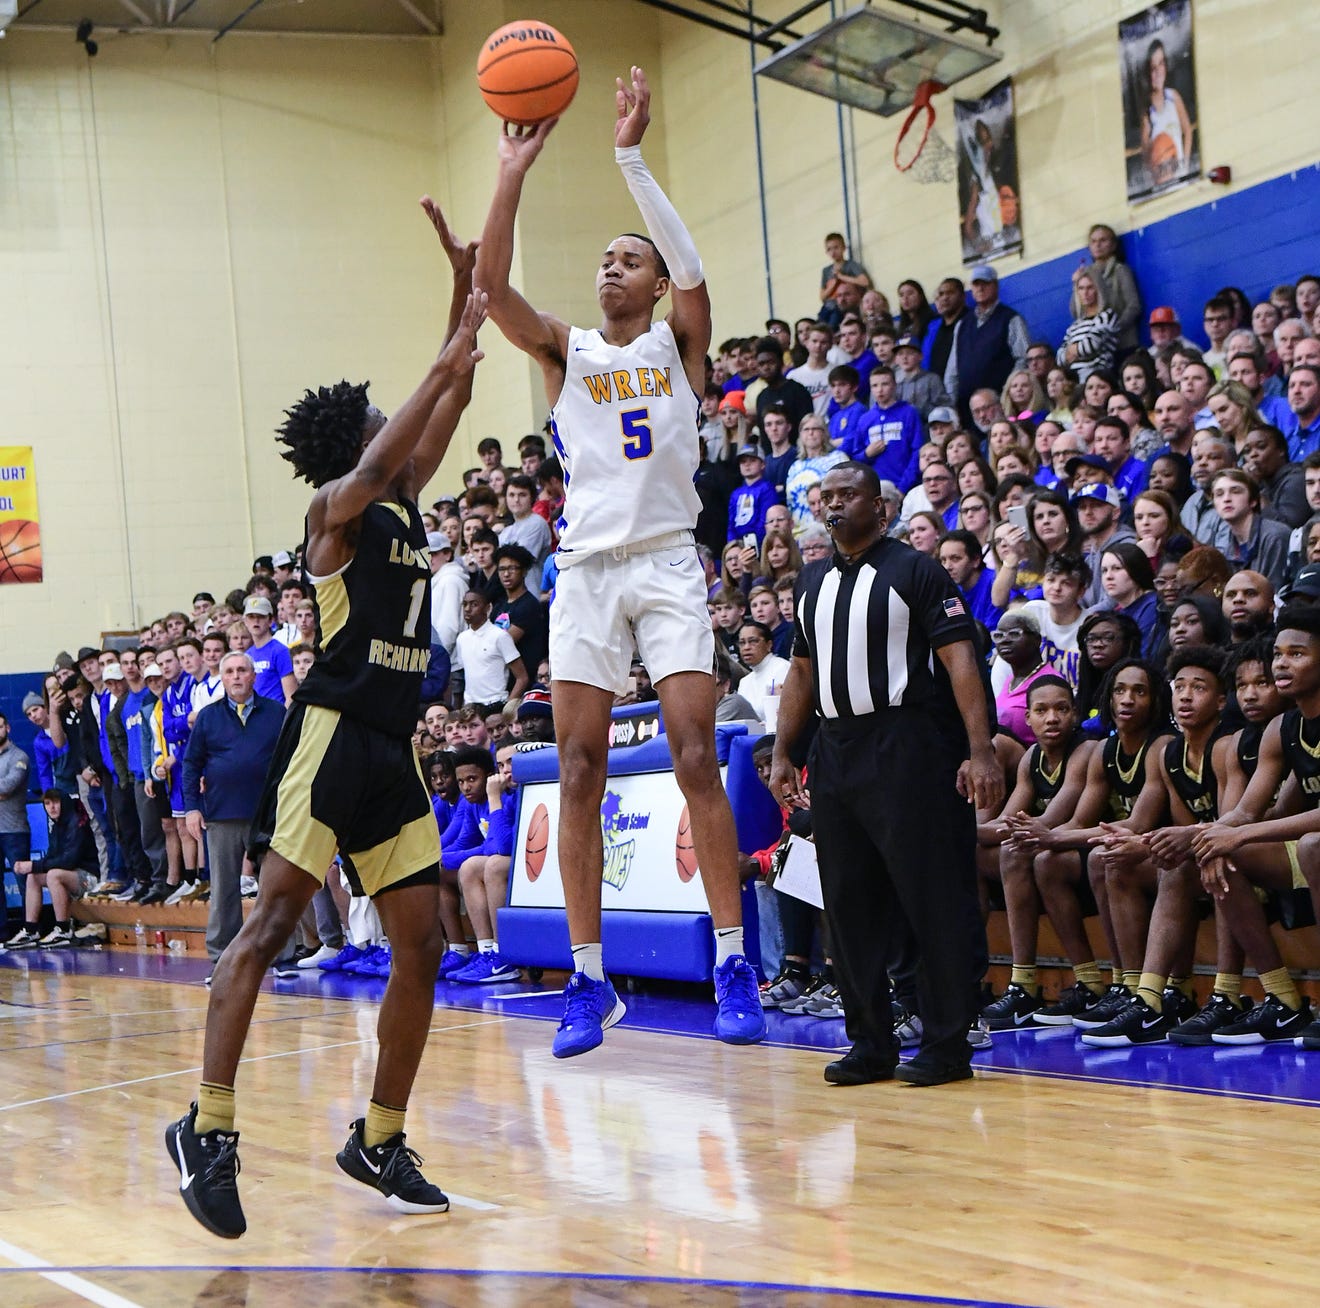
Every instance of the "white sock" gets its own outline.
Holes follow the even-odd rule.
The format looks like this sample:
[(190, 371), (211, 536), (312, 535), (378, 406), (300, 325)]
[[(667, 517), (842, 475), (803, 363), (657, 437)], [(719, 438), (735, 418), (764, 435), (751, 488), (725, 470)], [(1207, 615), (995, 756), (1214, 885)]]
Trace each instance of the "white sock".
[(496, 942), (492, 939), (478, 939), (477, 944), (479, 953), (483, 954), (495, 952), (495, 946)]
[(743, 927), (739, 926), (732, 928), (715, 929), (714, 933), (716, 950), (716, 967), (720, 966), (731, 957), (744, 955)]
[(451, 944), (448, 948), (462, 956), (467, 957), (471, 956), (471, 948), (465, 943), (460, 944)]
[(575, 972), (580, 972), (597, 981), (603, 981), (605, 977), (603, 966), (603, 954), (601, 942), (572, 946)]

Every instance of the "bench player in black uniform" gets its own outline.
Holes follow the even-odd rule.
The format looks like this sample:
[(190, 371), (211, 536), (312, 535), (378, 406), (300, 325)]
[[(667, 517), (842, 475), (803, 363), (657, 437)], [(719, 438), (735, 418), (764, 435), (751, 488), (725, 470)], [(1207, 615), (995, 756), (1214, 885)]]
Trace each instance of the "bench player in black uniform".
[[(1217, 968), (1212, 991), (1199, 1013), (1169, 1033), (1170, 1042), (1181, 1045), (1240, 1044), (1286, 1038), (1291, 1014), (1308, 1008), (1283, 964), (1267, 918), (1261, 887), (1272, 886), (1284, 925), (1296, 925), (1297, 894), (1303, 895), (1303, 918), (1310, 920), (1309, 899), (1296, 865), (1296, 841), (1247, 846), (1218, 867), (1229, 889), (1223, 892), (1216, 876), (1203, 877), (1203, 888), (1215, 897)], [(1220, 737), (1214, 747), (1214, 770), (1220, 781), (1219, 813), (1228, 813), (1239, 803), (1258, 764), (1261, 739), (1268, 723), (1287, 707), (1270, 676), (1274, 637), (1264, 635), (1235, 647), (1230, 659), (1234, 698), (1248, 724), (1232, 736)], [(1241, 994), (1243, 965), (1248, 959), (1257, 971), (1272, 1011), (1256, 1012)], [(1284, 805), (1292, 805), (1297, 781), (1286, 780), (1280, 792)]]
[[(1218, 812), (1219, 785), (1213, 769), (1213, 749), (1227, 700), (1222, 651), (1204, 646), (1187, 646), (1175, 652), (1167, 666), (1177, 733), (1147, 756), (1148, 781), (1128, 823), (1110, 828), (1102, 856), (1111, 861), (1106, 882), (1117, 929), (1132, 932), (1134, 919), (1146, 928), (1142, 970), (1133, 1000), (1109, 1022), (1082, 1034), (1083, 1043), (1102, 1046), (1155, 1043), (1164, 1040), (1173, 1028), (1196, 1014), (1190, 979), (1194, 955), (1201, 883), (1190, 847), (1199, 825), (1213, 821)], [(1120, 936), (1124, 948), (1135, 947), (1136, 935)], [(1153, 891), (1154, 903), (1146, 924), (1147, 900)], [(1171, 822), (1159, 823), (1166, 810)]]
[[(978, 826), (978, 841), (983, 849), (997, 847), (1012, 951), (1012, 971), (1007, 989), (981, 1011), (989, 1030), (1013, 1029), (1032, 1024), (1044, 1005), (1035, 974), (1042, 896), (1033, 871), (1037, 848), (1035, 841), (1018, 839), (1007, 818), (1020, 813), (1041, 818), (1072, 778), (1072, 803), (1076, 802), (1084, 780), (1086, 756), (1098, 746), (1079, 735), (1074, 691), (1065, 679), (1048, 674), (1034, 681), (1027, 692), (1026, 719), (1038, 742), (1020, 759), (1014, 788), (997, 820)], [(1081, 922), (1081, 913), (1070, 887), (1064, 917)]]
[[(1113, 733), (1087, 756), (1080, 795), (1066, 786), (1040, 819), (1019, 815), (1009, 819), (1024, 840), (1035, 839), (1037, 850), (1035, 873), (1050, 915), (1080, 983), (1034, 1015), (1037, 1023), (1062, 1025), (1068, 1022), (1083, 1029), (1109, 1021), (1127, 1004), (1139, 979), (1139, 970), (1123, 971), (1128, 960), (1121, 953), (1108, 902), (1103, 859), (1092, 854), (1092, 845), (1110, 834), (1101, 822), (1127, 824), (1147, 783), (1152, 742), (1168, 732), (1167, 686), (1153, 667), (1137, 659), (1121, 659), (1108, 672), (1100, 694), (1102, 724)], [(1093, 998), (1100, 990), (1099, 973), (1083, 923), (1084, 893), (1076, 888), (1085, 876), (1110, 949), (1113, 969), (1109, 988), (1098, 1001)], [(1074, 907), (1065, 913), (1066, 899), (1061, 895), (1058, 917), (1044, 888), (1068, 886)], [(1144, 932), (1130, 962), (1135, 966), (1144, 952)]]
[(411, 740), (430, 649), (430, 576), (426, 536), (416, 497), (437, 469), (472, 391), (477, 331), (485, 316), (485, 295), (471, 290), (476, 247), (456, 241), (429, 197), (422, 202), (452, 263), (454, 282), (446, 344), (416, 391), (389, 420), (367, 400), (367, 388), (345, 382), (303, 395), (278, 432), (283, 457), (316, 489), (307, 514), (304, 568), (316, 588), (324, 652), (296, 691), (269, 769), (251, 838), (262, 856), (260, 890), (253, 912), (215, 969), (208, 1010), (201, 1088), (196, 1104), (166, 1131), (167, 1149), (179, 1170), (181, 1196), (197, 1220), (216, 1236), (238, 1238), (247, 1229), (238, 1194), (233, 1085), (262, 978), (318, 889), (337, 851), (350, 856), (354, 893), (371, 895), (393, 949), (393, 967), (378, 1019), (379, 1052), (371, 1102), (336, 1160), (346, 1173), (382, 1192), (396, 1212), (437, 1213), (449, 1208), (444, 1192), (424, 1179), (402, 1131), (405, 1108), (426, 1042), (443, 939), (439, 919), (438, 832)]
[[(1302, 604), (1287, 606), (1279, 615), (1273, 649), (1272, 672), (1277, 691), (1296, 705), (1268, 723), (1261, 738), (1257, 766), (1239, 802), (1215, 823), (1201, 831), (1193, 845), (1206, 883), (1221, 905), (1242, 891), (1240, 876), (1287, 896), (1295, 888), (1308, 888), (1313, 910), (1320, 899), (1320, 609)], [(1263, 1040), (1286, 1038), (1287, 1032), (1275, 1034), (1274, 1026), (1295, 1022), (1296, 1013), (1282, 1012), (1275, 1004), (1273, 1018), (1257, 1017), (1255, 1034)], [(1303, 1049), (1320, 1050), (1320, 1020), (1315, 1020), (1292, 1037)], [(1284, 860), (1254, 857), (1258, 847), (1282, 844)], [(1286, 987), (1279, 983), (1280, 965), (1271, 978), (1286, 994)], [(1290, 774), (1297, 785), (1283, 786)], [(1267, 816), (1273, 804), (1276, 816)], [(1268, 994), (1263, 1010), (1274, 996)]]

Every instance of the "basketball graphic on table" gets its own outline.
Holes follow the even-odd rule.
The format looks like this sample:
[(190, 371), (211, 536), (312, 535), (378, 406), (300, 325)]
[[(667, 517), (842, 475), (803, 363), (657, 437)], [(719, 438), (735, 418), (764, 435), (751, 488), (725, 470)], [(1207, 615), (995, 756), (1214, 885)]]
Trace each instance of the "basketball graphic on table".
[(526, 871), (529, 882), (535, 882), (543, 869), (548, 849), (549, 829), (550, 825), (548, 811), (544, 804), (538, 804), (533, 813), (527, 828), (524, 850)]
[(699, 869), (693, 840), (689, 810), (685, 803), (680, 815), (675, 840), (675, 853), (676, 869), (680, 880), (685, 883), (690, 882)]
[(24, 519), (10, 519), (0, 523), (0, 584), (42, 581), (43, 575), (39, 523)]
[(499, 28), (484, 42), (477, 64), (477, 82), (485, 102), (503, 121), (520, 126), (532, 126), (563, 113), (574, 97), (579, 81), (578, 63), (572, 45), (553, 26), (534, 20), (519, 20)]

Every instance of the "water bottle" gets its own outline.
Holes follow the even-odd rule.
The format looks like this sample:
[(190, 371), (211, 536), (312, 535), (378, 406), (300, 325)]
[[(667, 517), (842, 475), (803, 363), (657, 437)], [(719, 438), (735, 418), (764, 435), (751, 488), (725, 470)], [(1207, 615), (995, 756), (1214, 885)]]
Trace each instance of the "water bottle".
[(168, 949), (172, 952), (178, 954), (182, 954), (186, 948), (185, 942), (181, 939), (177, 938), (171, 938), (168, 942)]
[(146, 944), (146, 933), (144, 923), (139, 919), (135, 925), (134, 930), (136, 947), (140, 952), (145, 950)]

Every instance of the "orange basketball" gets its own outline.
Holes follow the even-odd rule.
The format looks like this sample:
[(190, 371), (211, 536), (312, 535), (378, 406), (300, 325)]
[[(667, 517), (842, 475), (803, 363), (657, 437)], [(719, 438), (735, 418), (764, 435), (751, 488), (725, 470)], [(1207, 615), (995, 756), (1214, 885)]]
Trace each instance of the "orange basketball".
[(1151, 172), (1155, 180), (1163, 180), (1173, 175), (1177, 165), (1177, 145), (1168, 133), (1161, 133), (1154, 137), (1150, 147)]
[(549, 821), (548, 810), (544, 804), (538, 804), (532, 815), (528, 826), (524, 849), (526, 871), (529, 882), (534, 882), (539, 876), (544, 866), (548, 847), (549, 829)]
[(572, 101), (578, 86), (579, 72), (575, 51), (562, 34), (547, 24), (533, 20), (519, 20), (497, 29), (484, 43), (477, 64), (477, 82), (485, 102), (504, 122), (530, 127), (562, 113)]
[(689, 809), (685, 803), (679, 819), (675, 843), (675, 853), (676, 869), (681, 882), (690, 882), (699, 869), (692, 836)]
[(39, 523), (24, 519), (11, 519), (0, 523), (0, 584), (42, 581), (43, 575)]

